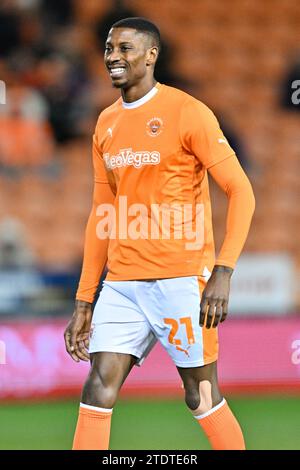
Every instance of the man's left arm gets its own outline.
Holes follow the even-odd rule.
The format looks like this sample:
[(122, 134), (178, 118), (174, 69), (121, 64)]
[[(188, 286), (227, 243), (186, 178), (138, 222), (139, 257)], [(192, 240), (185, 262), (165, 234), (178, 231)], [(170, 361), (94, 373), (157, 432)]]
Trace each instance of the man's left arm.
[(208, 171), (221, 189), (226, 193), (228, 200), (228, 205), (225, 238), (211, 276), (202, 295), (200, 317), (200, 326), (215, 327), (221, 322), (225, 320), (228, 312), (228, 305), (230, 285), (230, 279), (234, 268), (246, 240), (255, 206), (255, 201), (251, 185), (236, 156), (233, 155), (210, 167)]

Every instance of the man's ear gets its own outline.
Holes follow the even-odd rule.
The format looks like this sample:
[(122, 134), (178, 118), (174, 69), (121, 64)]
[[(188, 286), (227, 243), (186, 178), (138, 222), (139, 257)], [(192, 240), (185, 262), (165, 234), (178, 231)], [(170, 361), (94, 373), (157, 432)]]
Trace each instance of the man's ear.
[(156, 46), (154, 46), (147, 50), (146, 61), (146, 65), (149, 66), (154, 65), (157, 59), (158, 55), (158, 47)]

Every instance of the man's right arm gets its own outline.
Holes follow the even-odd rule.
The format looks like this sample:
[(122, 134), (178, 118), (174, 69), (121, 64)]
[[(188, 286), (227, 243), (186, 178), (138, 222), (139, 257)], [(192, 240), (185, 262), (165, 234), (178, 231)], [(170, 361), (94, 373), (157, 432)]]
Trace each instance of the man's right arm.
[(97, 224), (99, 223), (97, 214), (100, 206), (105, 204), (106, 208), (111, 205), (114, 206), (114, 202), (115, 196), (111, 189), (102, 156), (97, 139), (97, 126), (96, 131), (93, 137), (93, 151), (94, 183), (93, 204), (86, 228), (82, 271), (76, 297), (75, 307), (72, 318), (68, 324), (64, 334), (66, 347), (66, 350), (75, 361), (84, 360), (89, 360), (88, 349), (90, 327), (92, 316), (92, 304), (101, 276), (106, 264), (109, 239), (109, 233), (98, 236), (97, 231)]
[(72, 318), (68, 324), (64, 334), (66, 349), (72, 358), (76, 362), (89, 360), (88, 350), (90, 326), (92, 318), (92, 303), (103, 271), (107, 260), (107, 254), (109, 238), (99, 238), (97, 235), (97, 208), (102, 204), (114, 204), (114, 196), (108, 183), (95, 182), (94, 190), (93, 205), (88, 221), (86, 229), (85, 240), (83, 264), (79, 286), (77, 291), (75, 307)]

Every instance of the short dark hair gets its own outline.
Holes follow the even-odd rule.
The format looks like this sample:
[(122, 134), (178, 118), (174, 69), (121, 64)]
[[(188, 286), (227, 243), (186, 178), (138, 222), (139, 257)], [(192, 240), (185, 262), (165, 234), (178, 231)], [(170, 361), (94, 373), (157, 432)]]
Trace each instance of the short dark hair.
[(111, 28), (127, 28), (134, 29), (140, 32), (147, 34), (152, 37), (156, 46), (160, 52), (161, 47), (161, 43), (160, 32), (156, 25), (145, 18), (141, 17), (129, 17), (118, 21), (113, 24)]

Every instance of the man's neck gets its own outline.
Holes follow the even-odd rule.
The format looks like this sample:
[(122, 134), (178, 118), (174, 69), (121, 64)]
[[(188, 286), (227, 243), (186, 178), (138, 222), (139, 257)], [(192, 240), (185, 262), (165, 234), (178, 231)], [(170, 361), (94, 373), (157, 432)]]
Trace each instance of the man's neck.
[(122, 98), (124, 102), (129, 103), (136, 101), (140, 99), (144, 96), (156, 85), (157, 81), (152, 77), (151, 76), (151, 81), (148, 81), (142, 84), (139, 84), (135, 86), (133, 86), (127, 89), (123, 89), (121, 90)]

